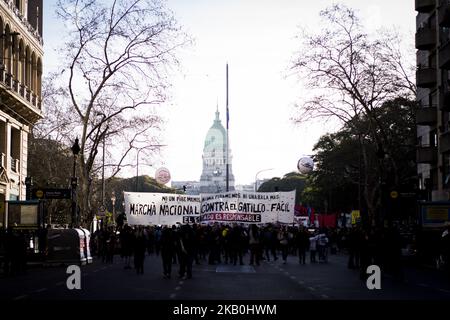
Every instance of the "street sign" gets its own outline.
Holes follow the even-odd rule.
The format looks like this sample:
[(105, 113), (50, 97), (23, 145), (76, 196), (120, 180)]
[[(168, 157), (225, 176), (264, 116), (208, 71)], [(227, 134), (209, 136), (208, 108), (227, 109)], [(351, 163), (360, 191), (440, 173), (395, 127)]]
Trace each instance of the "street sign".
[(358, 210), (353, 210), (351, 213), (352, 226), (353, 225), (357, 223), (360, 222), (360, 211)]
[(399, 195), (397, 191), (392, 191), (390, 194), (391, 198), (396, 199), (398, 196)]
[(47, 188), (44, 188), (40, 189), (34, 189), (32, 193), (34, 199), (71, 199), (71, 189), (67, 189)]

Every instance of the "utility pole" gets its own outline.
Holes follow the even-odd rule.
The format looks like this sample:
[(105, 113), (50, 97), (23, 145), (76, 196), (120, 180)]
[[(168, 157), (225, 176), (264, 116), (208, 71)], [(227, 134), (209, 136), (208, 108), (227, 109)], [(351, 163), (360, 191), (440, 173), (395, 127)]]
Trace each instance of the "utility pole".
[(226, 190), (228, 193), (229, 189), (229, 110), (228, 105), (229, 107), (228, 92), (228, 62), (226, 65), (226, 130), (227, 134), (226, 143)]

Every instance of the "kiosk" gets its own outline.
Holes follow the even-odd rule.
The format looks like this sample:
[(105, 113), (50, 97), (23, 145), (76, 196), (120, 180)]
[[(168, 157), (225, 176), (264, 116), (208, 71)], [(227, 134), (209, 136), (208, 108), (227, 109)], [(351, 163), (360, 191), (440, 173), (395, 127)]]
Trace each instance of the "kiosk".
[(47, 263), (72, 264), (77, 264), (82, 265), (93, 262), (90, 254), (89, 245), (90, 237), (90, 233), (86, 230), (75, 228), (73, 229), (52, 229), (48, 230), (48, 250)]

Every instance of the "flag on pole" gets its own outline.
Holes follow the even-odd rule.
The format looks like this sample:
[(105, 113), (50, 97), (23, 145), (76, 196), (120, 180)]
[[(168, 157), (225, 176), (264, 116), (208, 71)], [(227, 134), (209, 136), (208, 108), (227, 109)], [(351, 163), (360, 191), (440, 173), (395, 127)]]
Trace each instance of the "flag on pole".
[(228, 62), (226, 65), (226, 126), (228, 130), (229, 118), (229, 110), (228, 103), (229, 105), (228, 96), (229, 98), (228, 92)]

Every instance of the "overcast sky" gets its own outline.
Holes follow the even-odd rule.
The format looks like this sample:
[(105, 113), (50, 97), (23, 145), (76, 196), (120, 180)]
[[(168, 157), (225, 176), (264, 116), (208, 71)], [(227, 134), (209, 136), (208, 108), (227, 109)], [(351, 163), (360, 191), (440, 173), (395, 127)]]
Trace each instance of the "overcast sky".
[[(286, 78), (290, 62), (300, 45), (294, 37), (299, 34), (299, 26), (305, 26), (312, 31), (319, 23), (319, 11), (335, 2), (324, 0), (306, 1), (300, 0), (168, 0), (168, 6), (174, 13), (179, 23), (195, 41), (193, 46), (184, 50), (179, 56), (182, 66), (182, 75), (173, 78), (172, 98), (161, 113), (166, 121), (162, 142), (166, 145), (152, 167), (144, 166), (139, 168), (140, 173), (153, 176), (158, 167), (165, 166), (171, 171), (172, 180), (199, 180), (202, 168), (202, 151), (205, 137), (214, 120), (217, 102), (225, 128), (225, 66), (228, 61), (229, 73), (230, 146), (233, 158), (233, 173), (237, 184), (253, 183), (257, 172), (264, 169), (273, 168), (273, 170), (262, 173), (257, 178), (268, 178), (285, 174), (296, 169), (297, 160), (303, 155), (311, 154), (313, 146), (321, 135), (337, 129), (334, 124), (313, 123), (296, 126), (291, 120), (295, 113), (294, 105), (303, 90), (293, 77)], [(370, 30), (392, 26), (412, 36), (415, 30), (414, 0), (348, 0), (340, 1), (359, 11), (359, 16)], [(58, 65), (54, 50), (62, 41), (55, 29), (54, 1), (45, 0), (44, 27), (45, 70), (50, 71)], [(133, 176), (134, 171), (130, 171), (129, 176)]]

